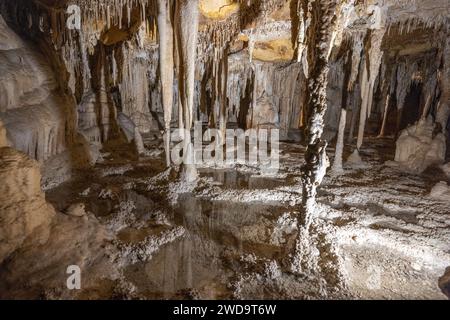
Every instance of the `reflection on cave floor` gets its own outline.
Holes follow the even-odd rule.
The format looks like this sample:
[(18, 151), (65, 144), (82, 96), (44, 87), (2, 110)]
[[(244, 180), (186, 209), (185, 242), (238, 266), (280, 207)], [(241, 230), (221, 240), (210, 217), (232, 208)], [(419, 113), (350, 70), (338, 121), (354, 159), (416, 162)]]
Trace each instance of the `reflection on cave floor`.
[[(343, 176), (327, 176), (319, 195), (319, 221), (315, 227), (312, 241), (318, 249), (318, 267), (309, 274), (298, 275), (291, 272), (290, 266), (296, 238), (298, 212), (301, 199), (300, 168), (302, 164), (304, 148), (297, 144), (281, 143), (281, 170), (275, 177), (262, 177), (256, 168), (245, 167), (218, 169), (202, 169), (200, 181), (195, 186), (179, 183), (174, 171), (164, 171), (164, 154), (138, 159), (134, 158), (127, 146), (112, 146), (114, 153), (105, 148), (104, 161), (92, 170), (80, 173), (78, 177), (48, 192), (47, 199), (61, 212), (74, 203), (85, 203), (89, 220), (96, 220), (108, 233), (105, 258), (91, 259), (97, 252), (86, 251), (84, 258), (92, 278), (104, 280), (88, 282), (89, 288), (77, 293), (80, 298), (176, 298), (184, 299), (251, 298), (297, 298), (301, 299), (334, 298), (445, 298), (438, 288), (438, 281), (450, 263), (450, 212), (446, 204), (427, 197), (433, 185), (447, 177), (435, 168), (419, 176), (404, 173), (383, 163), (392, 158), (394, 150), (390, 139), (368, 139), (367, 146), (361, 153), (366, 165), (355, 168), (346, 166)], [(102, 259), (108, 260), (104, 269), (95, 267)], [(149, 145), (162, 147), (159, 141), (145, 141)], [(63, 259), (54, 258), (55, 265)]]

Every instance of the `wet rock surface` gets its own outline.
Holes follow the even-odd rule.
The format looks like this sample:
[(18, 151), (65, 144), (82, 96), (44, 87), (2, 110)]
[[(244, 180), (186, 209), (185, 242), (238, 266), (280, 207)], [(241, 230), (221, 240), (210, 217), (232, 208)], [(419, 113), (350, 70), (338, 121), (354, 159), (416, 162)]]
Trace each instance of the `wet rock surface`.
[[(112, 151), (126, 155), (127, 146), (114, 146), (105, 152), (105, 162), (73, 180), (47, 192), (47, 199), (59, 210), (85, 203), (86, 216), (74, 217), (58, 213), (51, 227), (49, 238), (41, 245), (27, 243), (2, 263), (1, 289), (4, 297), (86, 298), (221, 299), (238, 298), (297, 299), (350, 298), (446, 298), (438, 288), (446, 288), (444, 272), (450, 261), (447, 251), (449, 214), (445, 203), (424, 197), (436, 177), (414, 176), (383, 165), (382, 161), (387, 140), (373, 141), (374, 148), (363, 149), (362, 158), (371, 164), (365, 171), (365, 178), (355, 183), (362, 171), (344, 164), (344, 174), (337, 177), (327, 177), (319, 196), (320, 212), (312, 242), (317, 249), (318, 267), (299, 275), (291, 272), (292, 252), (298, 232), (297, 205), (301, 188), (295, 165), (304, 150), (293, 144), (282, 144), (282, 168), (277, 177), (262, 177), (258, 170), (242, 167), (200, 170), (200, 181), (191, 187), (181, 184), (173, 172), (164, 170), (164, 157), (136, 159), (106, 155)], [(83, 289), (74, 294), (65, 288), (67, 265), (80, 265), (83, 277)], [(22, 270), (20, 278), (15, 270)]]

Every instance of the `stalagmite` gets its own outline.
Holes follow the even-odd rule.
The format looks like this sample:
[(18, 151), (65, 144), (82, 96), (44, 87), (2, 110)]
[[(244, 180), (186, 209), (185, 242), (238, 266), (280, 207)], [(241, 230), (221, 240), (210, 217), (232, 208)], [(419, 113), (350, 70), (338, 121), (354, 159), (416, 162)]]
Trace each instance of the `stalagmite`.
[(429, 112), (430, 106), (431, 108), (431, 100), (432, 98), (430, 94), (427, 94), (427, 98), (426, 98), (424, 107), (423, 109), (422, 118), (426, 118)]
[(347, 110), (343, 108), (341, 111), (339, 126), (338, 133), (337, 142), (336, 146), (335, 157), (332, 168), (332, 172), (335, 174), (340, 174), (343, 170), (342, 161), (344, 145), (344, 138), (346, 122), (347, 114)]
[(184, 133), (183, 129), (185, 128), (184, 125), (184, 120), (183, 105), (181, 101), (181, 95), (180, 92), (177, 96), (178, 101), (177, 105), (178, 103), (178, 127), (180, 135), (179, 139), (184, 139)]
[(195, 182), (198, 178), (198, 173), (196, 167), (194, 152), (194, 147), (192, 143), (187, 143), (184, 148), (185, 154), (183, 161), (183, 169), (181, 173), (181, 178), (184, 182), (191, 183)]
[(164, 136), (165, 142), (166, 162), (167, 166), (170, 166), (170, 132), (172, 116), (173, 100), (174, 70), (174, 59), (173, 30), (170, 16), (172, 1), (170, 0), (158, 0), (158, 8), (159, 6), (158, 19), (159, 43), (161, 86), (162, 94), (162, 101), (164, 113), (164, 126), (165, 132)]
[(385, 105), (384, 107), (382, 123), (379, 135), (377, 136), (380, 137), (384, 137), (386, 128), (387, 118), (388, 113), (389, 109), (390, 99), (390, 95), (388, 92), (386, 99)]
[(317, 256), (313, 253), (314, 247), (311, 242), (310, 233), (310, 228), (317, 215), (316, 195), (318, 187), (321, 183), (329, 166), (329, 160), (326, 153), (327, 142), (321, 139), (324, 127), (324, 117), (327, 107), (326, 92), (329, 69), (328, 65), (329, 51), (331, 45), (331, 35), (336, 21), (335, 17), (337, 6), (336, 0), (324, 0), (312, 2), (302, 0), (304, 19), (308, 21), (308, 28), (306, 32), (306, 39), (308, 54), (308, 84), (307, 88), (308, 104), (308, 126), (306, 131), (307, 147), (305, 157), (306, 163), (302, 168), (302, 174), (301, 178), (303, 187), (302, 194), (302, 207), (299, 221), (300, 227), (292, 269), (295, 272), (314, 271), (317, 267)]
[(137, 153), (140, 155), (145, 153), (145, 148), (142, 136), (140, 132), (139, 131), (138, 127), (135, 127), (134, 134), (134, 142), (136, 149)]
[(305, 156), (306, 164), (302, 169), (303, 194), (301, 224), (308, 229), (314, 217), (317, 189), (325, 175), (329, 162), (326, 153), (326, 147), (327, 143), (321, 139), (324, 127), (324, 116), (327, 108), (326, 97), (327, 80), (329, 68), (327, 59), (328, 59), (329, 46), (331, 45), (331, 34), (333, 30), (335, 22), (335, 17), (336, 1), (332, 0), (323, 0), (310, 3), (306, 0), (302, 0), (302, 4), (305, 12), (305, 20), (308, 20), (309, 25), (306, 34), (306, 39), (308, 50), (308, 66), (309, 72), (308, 85), (307, 89), (309, 98), (308, 102), (309, 114), (307, 132), (307, 150)]

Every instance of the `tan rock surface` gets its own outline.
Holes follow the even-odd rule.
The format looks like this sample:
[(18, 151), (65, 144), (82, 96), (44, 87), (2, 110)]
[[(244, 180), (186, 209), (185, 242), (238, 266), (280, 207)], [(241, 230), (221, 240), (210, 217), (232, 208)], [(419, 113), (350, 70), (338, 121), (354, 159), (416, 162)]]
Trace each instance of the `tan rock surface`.
[(54, 208), (46, 202), (44, 193), (40, 190), (40, 173), (38, 163), (30, 159), (25, 155), (11, 148), (5, 147), (0, 149), (0, 193), (0, 263), (10, 254), (14, 252), (37, 227), (49, 225), (55, 213)]

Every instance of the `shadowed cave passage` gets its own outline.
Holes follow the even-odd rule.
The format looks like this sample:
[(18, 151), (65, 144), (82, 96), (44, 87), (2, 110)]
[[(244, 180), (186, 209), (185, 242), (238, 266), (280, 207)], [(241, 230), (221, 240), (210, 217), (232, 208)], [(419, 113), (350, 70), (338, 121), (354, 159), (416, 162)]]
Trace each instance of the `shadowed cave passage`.
[(406, 96), (403, 110), (402, 111), (403, 113), (401, 117), (400, 130), (404, 129), (418, 121), (420, 119), (422, 110), (421, 111), (422, 101), (422, 85), (418, 83), (413, 83), (410, 87)]

